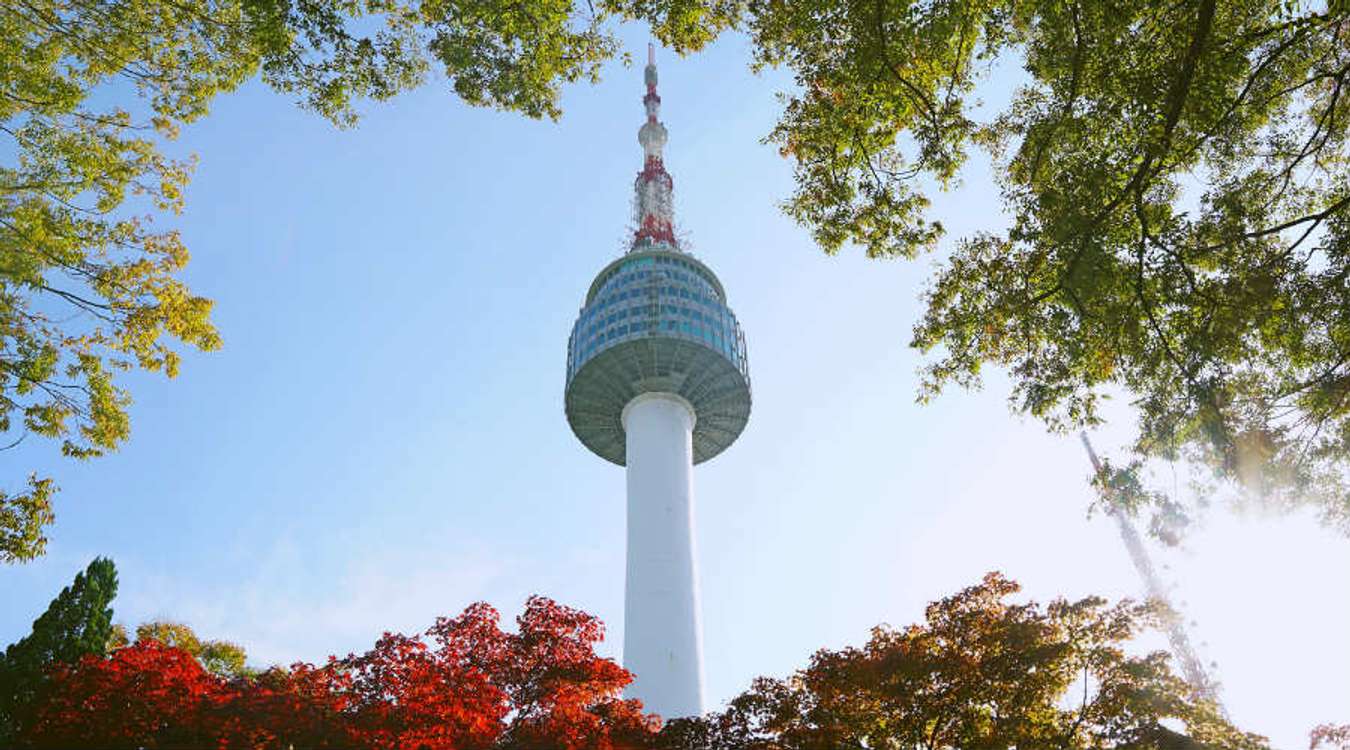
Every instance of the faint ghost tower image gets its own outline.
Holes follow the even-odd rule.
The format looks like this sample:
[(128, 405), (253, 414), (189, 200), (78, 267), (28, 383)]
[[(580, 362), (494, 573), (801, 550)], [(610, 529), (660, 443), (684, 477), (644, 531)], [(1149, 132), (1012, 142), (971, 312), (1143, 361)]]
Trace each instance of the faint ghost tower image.
[(660, 120), (654, 52), (649, 45), (645, 97), (646, 120), (638, 134), (645, 161), (635, 180), (634, 217), (636, 228), (629, 250), (600, 271), (591, 285), (569, 338), (564, 407), (572, 431), (589, 450), (627, 470), (627, 544), (623, 665), (636, 676), (628, 695), (641, 699), (646, 709), (668, 719), (703, 713), (702, 641), (694, 532), (693, 466), (717, 456), (735, 441), (747, 424), (752, 401), (744, 336), (716, 274), (682, 248), (674, 233), (672, 201), (673, 182), (662, 161), (668, 133)]

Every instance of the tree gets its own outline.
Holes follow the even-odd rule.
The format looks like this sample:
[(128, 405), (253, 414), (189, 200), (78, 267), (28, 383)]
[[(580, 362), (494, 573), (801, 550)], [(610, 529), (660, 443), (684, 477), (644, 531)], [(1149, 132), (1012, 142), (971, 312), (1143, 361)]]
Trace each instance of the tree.
[(97, 558), (82, 572), (77, 574), (72, 584), (62, 590), (45, 611), (34, 623), (30, 634), (7, 648), (0, 660), (0, 745), (8, 746), (8, 732), (19, 730), (27, 716), (29, 707), (52, 669), (61, 664), (74, 664), (86, 656), (103, 657), (113, 632), (111, 603), (117, 593), (117, 577), (114, 563), (106, 558)]
[[(850, 244), (877, 258), (912, 258), (937, 246), (944, 229), (927, 214), (931, 192), (957, 183), (973, 148), (989, 153), (1010, 227), (992, 226), (956, 242), (926, 290), (927, 313), (914, 327), (911, 345), (934, 356), (924, 369), (919, 398), (926, 401), (952, 386), (977, 387), (986, 364), (1006, 368), (1014, 381), (1009, 403), (1060, 431), (1097, 423), (1103, 396), (1116, 389), (1130, 393), (1140, 418), (1129, 472), (1158, 460), (1190, 460), (1226, 485), (1276, 508), (1313, 505), (1327, 523), (1350, 534), (1350, 163), (1350, 3), (1261, 0), (1126, 3), (1101, 0), (877, 0), (873, 2), (750, 0), (729, 15), (752, 36), (755, 66), (785, 66), (797, 79), (767, 140), (794, 162), (796, 188), (783, 207), (831, 254)], [(717, 26), (694, 13), (735, 3), (640, 2), (663, 41), (696, 48)], [(995, 112), (976, 106), (977, 85), (994, 69), (1017, 82), (1009, 104)]]
[(236, 643), (220, 640), (201, 640), (189, 625), (163, 620), (140, 624), (136, 629), (136, 641), (152, 640), (181, 650), (196, 658), (206, 671), (227, 679), (250, 674), (246, 665), (247, 657), (245, 649)]
[(785, 680), (761, 678), (719, 714), (668, 723), (658, 744), (666, 750), (805, 750), (849, 748), (854, 750), (1043, 747), (1100, 749), (1191, 748), (1262, 748), (1266, 740), (1231, 728), (1214, 704), (1194, 698), (1189, 687), (1171, 672), (1165, 652), (1131, 657), (1123, 647), (1156, 617), (1150, 608), (1125, 602), (1110, 606), (1096, 596), (1073, 602), (1058, 599), (1046, 605), (1008, 603), (1018, 584), (992, 573), (980, 583), (928, 606), (923, 623), (900, 629), (877, 627), (864, 647), (817, 651), (806, 667)]
[(43, 528), (55, 521), (50, 500), (55, 488), (50, 478), (39, 479), (35, 474), (29, 476), (27, 490), (12, 495), (0, 489), (0, 562), (10, 563), (30, 559), (41, 552), (45, 543)]
[(20, 736), (21, 743), (40, 748), (87, 747), (121, 748), (160, 747), (206, 747), (210, 739), (201, 732), (213, 707), (224, 697), (225, 684), (203, 669), (194, 657), (183, 650), (152, 640), (143, 640), (114, 652), (109, 659), (90, 654), (74, 665), (55, 668), (30, 721)]
[(192, 643), (178, 626), (152, 628), (157, 637), (145, 637), (105, 658), (90, 654), (74, 664), (55, 667), (16, 743), (19, 747), (50, 748), (95, 744), (110, 749), (150, 747), (282, 748), (286, 747), (453, 750), (613, 750), (616, 746), (644, 748), (655, 735), (656, 721), (642, 715), (638, 702), (620, 699), (619, 692), (632, 678), (621, 667), (593, 652), (604, 631), (595, 618), (535, 596), (518, 619), (518, 633), (502, 632), (496, 611), (484, 604), (474, 605), (457, 618), (440, 618), (423, 638), (386, 633), (369, 652), (331, 659), (323, 667), (305, 664), (230, 677), (212, 673), (181, 646)]
[(1326, 747), (1330, 750), (1350, 750), (1350, 724), (1339, 725), (1325, 724), (1314, 728), (1310, 733), (1310, 750), (1317, 750), (1322, 747)]
[(552, 747), (561, 750), (612, 750), (617, 745), (638, 745), (655, 730), (652, 722), (642, 715), (639, 702), (618, 697), (632, 676), (612, 661), (595, 655), (594, 647), (603, 637), (603, 625), (595, 618), (542, 597), (532, 597), (517, 620), (518, 633), (501, 631), (497, 611), (484, 603), (473, 605), (457, 618), (439, 618), (422, 639), (386, 633), (371, 651), (335, 662), (336, 668), (351, 679), (349, 712), (353, 732), (366, 746), (376, 748), (424, 747), (430, 750), (533, 750)]
[[(929, 191), (956, 183), (973, 148), (989, 152), (1012, 226), (961, 238), (932, 281), (911, 345), (936, 355), (925, 368), (920, 398), (978, 384), (985, 364), (1003, 366), (1013, 375), (1012, 405), (1060, 431), (1097, 423), (1104, 394), (1121, 387), (1132, 394), (1141, 419), (1128, 474), (1155, 460), (1186, 459), (1274, 507), (1314, 504), (1327, 523), (1350, 533), (1350, 286), (1350, 188), (1347, 152), (1350, 4), (1261, 0), (1121, 3), (1102, 0), (974, 0), (842, 2), (835, 0), (350, 0), (186, 0), (25, 0), (5, 5), (0, 22), (0, 128), (17, 155), (0, 179), (0, 451), (32, 434), (58, 440), (65, 455), (85, 459), (115, 448), (129, 436), (128, 394), (116, 376), (129, 368), (176, 374), (183, 347), (213, 350), (221, 341), (209, 318), (210, 304), (177, 279), (189, 255), (175, 232), (153, 231), (145, 215), (180, 210), (189, 166), (164, 158), (158, 144), (206, 112), (213, 97), (256, 75), (342, 126), (354, 122), (357, 101), (386, 99), (421, 81), (434, 60), (463, 101), (557, 118), (561, 84), (595, 78), (601, 63), (619, 52), (610, 21), (644, 18), (659, 38), (681, 52), (694, 52), (729, 28), (745, 29), (753, 42), (754, 65), (788, 67), (798, 83), (768, 139), (795, 163), (796, 190), (783, 206), (830, 253), (854, 243), (874, 257), (913, 257), (937, 246), (944, 230), (928, 216)], [(53, 480), (33, 475), (24, 488), (0, 492), (0, 560), (25, 560), (41, 554), (52, 515)], [(1022, 70), (1022, 83), (1005, 109), (985, 115), (973, 100), (978, 82), (993, 68)], [(111, 91), (112, 107), (90, 98), (94, 89)], [(1142, 492), (1133, 503), (1146, 506), (1160, 495)]]
[[(94, 745), (108, 749), (177, 747), (282, 748), (513, 750), (842, 750), (1057, 747), (1093, 750), (1255, 750), (1266, 747), (1264, 738), (1239, 732), (1170, 670), (1165, 653), (1131, 655), (1125, 648), (1141, 630), (1155, 626), (1160, 613), (1151, 607), (1096, 598), (1040, 604), (1008, 602), (1020, 587), (996, 573), (981, 582), (927, 607), (926, 622), (901, 629), (877, 627), (865, 647), (815, 653), (808, 666), (787, 680), (760, 679), (720, 714), (668, 722), (642, 713), (640, 703), (619, 697), (632, 675), (593, 651), (604, 630), (596, 618), (541, 597), (530, 598), (514, 632), (502, 630), (497, 612), (485, 604), (472, 605), (456, 618), (440, 618), (421, 637), (387, 633), (368, 652), (228, 678), (208, 671), (187, 650), (146, 637), (105, 657), (93, 653), (53, 666), (13, 747), (48, 748)], [(1331, 725), (1315, 732), (1312, 741), (1333, 744), (1344, 734)]]
[[(0, 9), (0, 135), (10, 156), (0, 163), (0, 452), (16, 449), (30, 435), (56, 440), (65, 456), (84, 460), (115, 449), (128, 438), (130, 393), (119, 382), (119, 373), (136, 369), (176, 376), (184, 349), (215, 350), (222, 339), (210, 320), (211, 301), (193, 293), (178, 277), (190, 257), (177, 232), (151, 226), (154, 215), (180, 212), (190, 164), (166, 158), (159, 146), (207, 112), (213, 98), (256, 76), (342, 127), (356, 122), (355, 104), (364, 99), (385, 100), (422, 81), (433, 60), (441, 65), (455, 93), (467, 103), (556, 119), (562, 83), (596, 79), (600, 63), (618, 53), (617, 41), (605, 24), (620, 6), (553, 0), (174, 0), (16, 0)], [(24, 561), (43, 554), (55, 487), (52, 478), (32, 476), (22, 488), (0, 489), (0, 561)]]
[(260, 675), (228, 679), (205, 670), (200, 661), (185, 650), (148, 637), (113, 652), (107, 659), (91, 655), (74, 664), (55, 667), (35, 706), (34, 715), (18, 738), (18, 747), (39, 748), (99, 747), (108, 750), (216, 747), (228, 750), (263, 748), (363, 748), (345, 726), (341, 712), (350, 682), (335, 670), (298, 665), (290, 669), (273, 669)]

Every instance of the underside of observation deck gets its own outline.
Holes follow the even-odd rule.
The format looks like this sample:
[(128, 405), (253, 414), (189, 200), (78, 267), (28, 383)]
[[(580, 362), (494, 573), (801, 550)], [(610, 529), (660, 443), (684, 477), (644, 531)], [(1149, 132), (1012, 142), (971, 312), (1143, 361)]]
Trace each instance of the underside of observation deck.
[(680, 395), (694, 406), (697, 415), (692, 438), (694, 464), (706, 461), (721, 453), (739, 436), (748, 422), (752, 398), (746, 378), (724, 355), (700, 344), (672, 337), (655, 335), (619, 343), (586, 362), (570, 381), (565, 396), (567, 419), (577, 437), (594, 453), (618, 465), (626, 465), (625, 435), (621, 419), (623, 407), (634, 397), (645, 392), (666, 392)]

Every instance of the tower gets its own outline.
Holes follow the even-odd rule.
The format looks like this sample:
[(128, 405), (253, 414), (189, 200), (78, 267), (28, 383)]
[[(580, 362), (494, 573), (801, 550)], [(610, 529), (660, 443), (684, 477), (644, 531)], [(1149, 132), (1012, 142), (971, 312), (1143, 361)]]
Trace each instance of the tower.
[(647, 117), (638, 134), (645, 161), (635, 181), (634, 218), (636, 227), (629, 251), (606, 266), (592, 282), (569, 340), (564, 407), (571, 429), (586, 447), (604, 459), (627, 468), (627, 548), (623, 663), (636, 677), (629, 694), (642, 700), (647, 709), (669, 719), (698, 714), (704, 709), (700, 616), (695, 554), (692, 467), (721, 453), (740, 435), (750, 415), (751, 395), (744, 337), (719, 280), (707, 266), (682, 249), (674, 233), (672, 203), (673, 182), (661, 159), (668, 133), (660, 121), (654, 51), (649, 47), (644, 103)]
[[(1165, 631), (1174, 657), (1177, 661), (1194, 697), (1211, 701), (1227, 716), (1219, 695), (1218, 684), (1211, 678), (1191, 644), (1185, 625), (1178, 617), (1170, 617), (1166, 623)], [(1144, 584), (1147, 599), (1158, 601), (1174, 613), (1166, 588), (1156, 572), (1149, 554), (1126, 510), (1119, 505), (1113, 495), (1108, 495), (1108, 514), (1116, 520), (1119, 534), (1134, 565)], [(1105, 470), (1085, 431), (1079, 434), (1094, 471), (1099, 477)]]

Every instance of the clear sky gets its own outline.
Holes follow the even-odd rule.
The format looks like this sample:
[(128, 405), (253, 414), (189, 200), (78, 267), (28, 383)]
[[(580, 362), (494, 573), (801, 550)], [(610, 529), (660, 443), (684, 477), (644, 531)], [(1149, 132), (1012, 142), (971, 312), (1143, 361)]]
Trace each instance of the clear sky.
[[(417, 631), (479, 599), (514, 617), (528, 593), (542, 593), (597, 614), (610, 625), (607, 653), (620, 653), (624, 542), (624, 473), (586, 451), (567, 429), (562, 403), (566, 340), (589, 281), (624, 245), (632, 180), (640, 166), (641, 70), (615, 64), (599, 86), (569, 88), (558, 124), (465, 107), (438, 82), (368, 112), (358, 130), (340, 131), (259, 85), (225, 97), (171, 148), (201, 156), (183, 216), (158, 221), (181, 228), (194, 256), (187, 276), (196, 291), (216, 300), (223, 351), (188, 357), (178, 380), (134, 377), (133, 438), (120, 453), (83, 465), (51, 459), (49, 446), (5, 455), (2, 481), (14, 484), (30, 466), (55, 472), (62, 487), (48, 556), (32, 565), (0, 567), (0, 643), (20, 638), (56, 591), (95, 555), (112, 556), (121, 574), (117, 618), (130, 625), (158, 616), (186, 621), (206, 637), (236, 639), (259, 665), (366, 649), (383, 630)], [(914, 403), (920, 356), (906, 347), (933, 257), (913, 262), (866, 261), (857, 251), (826, 258), (776, 206), (791, 190), (790, 164), (758, 140), (772, 127), (786, 77), (749, 74), (746, 41), (732, 36), (686, 61), (659, 52), (668, 167), (675, 180), (677, 221), (691, 249), (718, 273), (747, 335), (755, 401), (749, 426), (735, 446), (695, 472), (707, 680), (713, 708), (763, 674), (785, 675), (820, 647), (860, 643), (872, 624), (915, 622), (925, 604), (998, 569), (1021, 581), (1031, 596), (1138, 596), (1141, 587), (1109, 518), (1087, 516), (1089, 467), (1078, 443), (1009, 413), (997, 372), (981, 393), (952, 393), (926, 407)], [(1184, 552), (1162, 556), (1206, 659), (1215, 661), (1233, 719), (1286, 748), (1303, 748), (1312, 724), (1350, 720), (1350, 544), (1306, 519), (1218, 515)], [(934, 207), (954, 238), (1002, 221), (987, 171), (977, 162), (960, 188)], [(1126, 432), (1100, 431), (1098, 449), (1110, 455)], [(625, 37), (639, 60), (646, 38), (635, 27)], [(994, 80), (985, 98), (1006, 98), (1006, 82)]]

